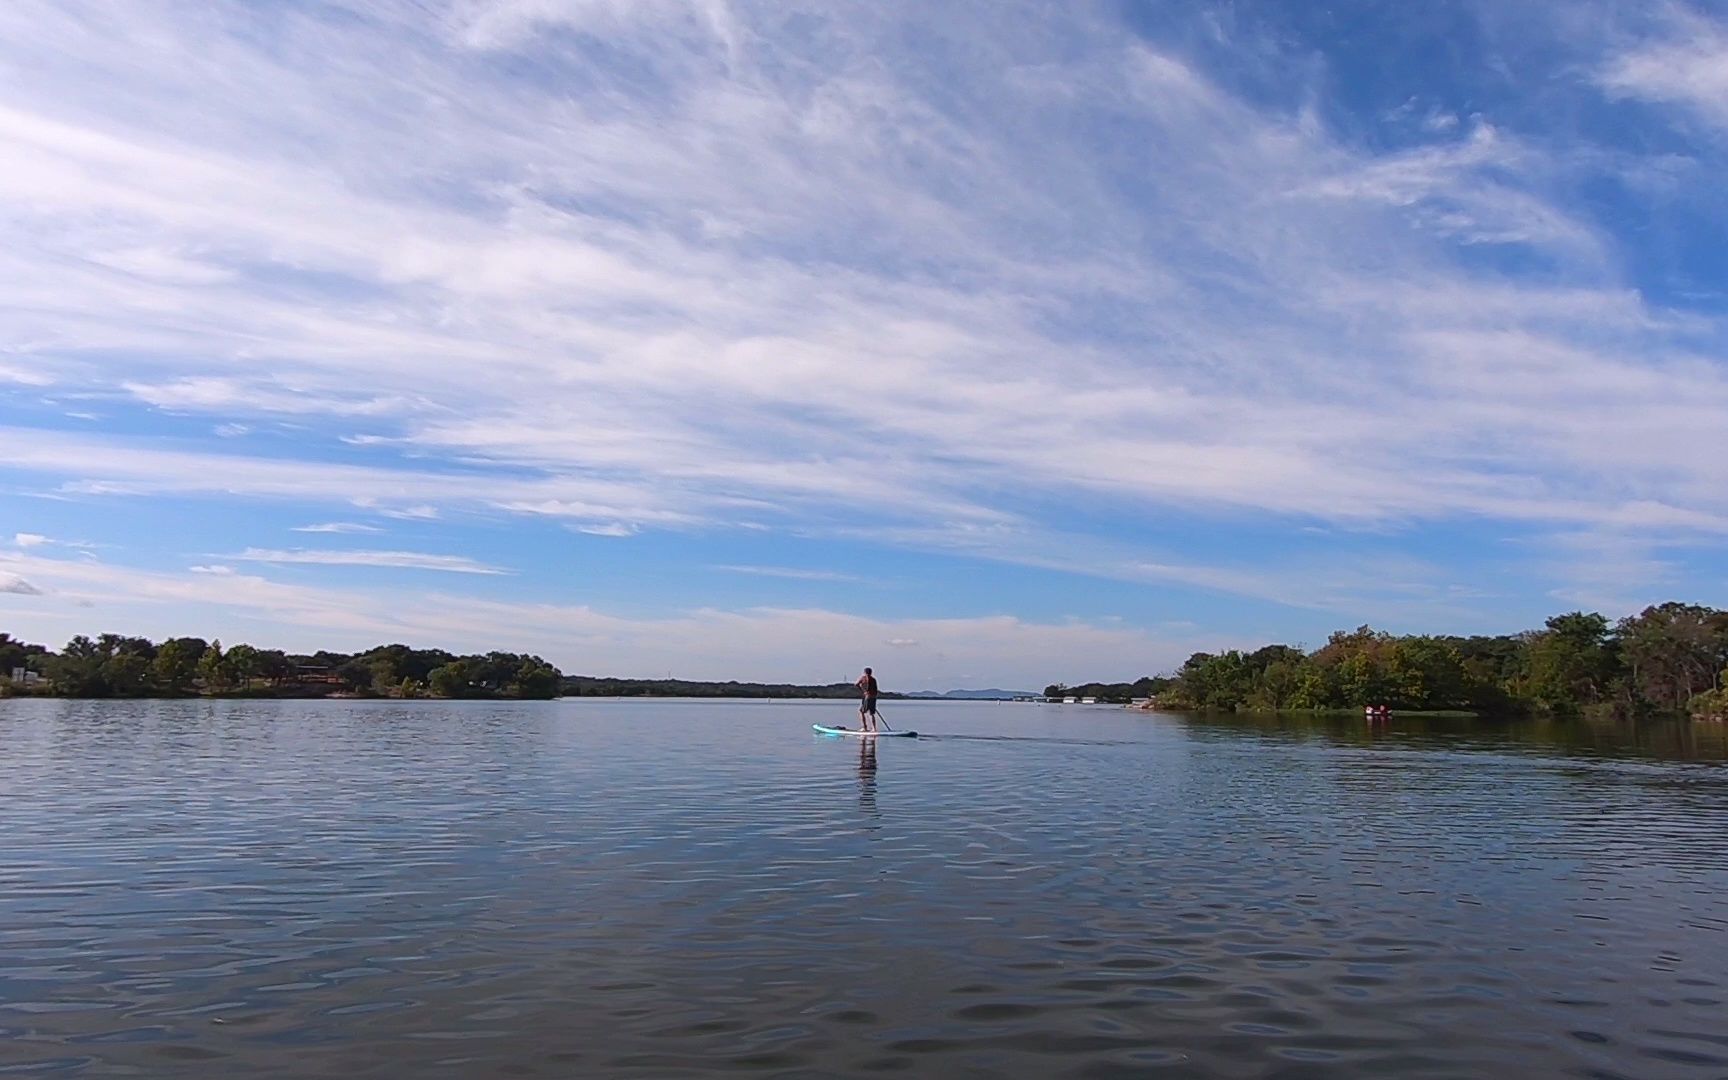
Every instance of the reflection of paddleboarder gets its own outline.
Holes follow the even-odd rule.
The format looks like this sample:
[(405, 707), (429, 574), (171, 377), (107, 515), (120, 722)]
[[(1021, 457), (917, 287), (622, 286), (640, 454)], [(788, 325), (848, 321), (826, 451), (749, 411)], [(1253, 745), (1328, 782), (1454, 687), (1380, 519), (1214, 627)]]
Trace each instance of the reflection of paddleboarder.
[(862, 693), (860, 708), (860, 730), (876, 731), (875, 723), (879, 718), (877, 711), (878, 683), (870, 668), (866, 667), (863, 673), (855, 683)]
[(876, 739), (860, 739), (858, 767), (860, 809), (873, 816), (879, 815), (876, 799), (876, 772), (877, 768)]

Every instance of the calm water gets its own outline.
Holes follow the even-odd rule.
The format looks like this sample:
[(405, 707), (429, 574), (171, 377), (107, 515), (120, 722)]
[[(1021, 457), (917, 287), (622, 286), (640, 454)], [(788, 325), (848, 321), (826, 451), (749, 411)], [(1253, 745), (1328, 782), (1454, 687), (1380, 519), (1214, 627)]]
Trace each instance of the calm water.
[(1624, 731), (1400, 724), (1372, 738), (1356, 726), (1206, 721), (1096, 709), (980, 704), (888, 704), (885, 718), (941, 737), (868, 745), (809, 732), (810, 721), (847, 716), (845, 703), (92, 703), (8, 701), (0, 715), (0, 1074), (140, 1076), (809, 1076), (898, 1072), (921, 1076), (1533, 1076), (1724, 1077), (1728, 1066), (1728, 750), (1721, 728)]

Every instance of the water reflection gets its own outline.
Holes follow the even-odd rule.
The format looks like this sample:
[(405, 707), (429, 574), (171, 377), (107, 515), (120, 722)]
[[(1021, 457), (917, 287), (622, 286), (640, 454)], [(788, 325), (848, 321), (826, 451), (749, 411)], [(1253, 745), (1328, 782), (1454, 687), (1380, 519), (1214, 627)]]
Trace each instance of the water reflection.
[(861, 810), (870, 817), (879, 817), (880, 813), (877, 804), (877, 754), (876, 739), (860, 738), (857, 768), (859, 780), (859, 800)]
[(900, 706), (920, 740), (812, 739), (808, 725), (831, 707), (793, 703), (1, 703), (0, 1070), (79, 1075), (337, 1076), (470, 1075), (716, 1076), (751, 1070), (769, 1075), (1186, 1076), (1590, 1075), (1717, 1077), (1728, 1073), (1728, 775), (1718, 731), (1486, 725), (1394, 717), (1388, 731), (1342, 721), (1192, 717), (951, 703)]
[(1728, 762), (1728, 724), (1682, 720), (1596, 720), (1539, 718), (1491, 720), (1470, 717), (1402, 715), (1394, 713), (1390, 720), (1367, 725), (1360, 717), (1303, 715), (1155, 714), (1188, 725), (1198, 733), (1217, 731), (1238, 735), (1248, 731), (1265, 737), (1307, 740), (1317, 739), (1340, 745), (1443, 746), (1459, 749), (1524, 750), (1541, 753), (1650, 758), (1671, 761)]

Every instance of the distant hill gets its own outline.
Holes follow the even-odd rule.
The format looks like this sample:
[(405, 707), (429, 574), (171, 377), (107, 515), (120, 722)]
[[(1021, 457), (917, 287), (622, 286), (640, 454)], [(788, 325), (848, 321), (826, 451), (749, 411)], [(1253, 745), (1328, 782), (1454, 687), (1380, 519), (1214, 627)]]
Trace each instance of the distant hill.
[(908, 693), (905, 697), (921, 699), (966, 700), (1009, 700), (1020, 697), (1037, 697), (1034, 692), (991, 688), (973, 690), (961, 689), (944, 692), (924, 691)]

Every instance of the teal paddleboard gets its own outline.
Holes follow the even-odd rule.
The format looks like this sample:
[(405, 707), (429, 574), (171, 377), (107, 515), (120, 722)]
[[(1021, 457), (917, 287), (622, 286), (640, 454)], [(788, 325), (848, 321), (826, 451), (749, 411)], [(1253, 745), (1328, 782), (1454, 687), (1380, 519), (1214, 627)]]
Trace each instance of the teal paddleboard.
[(838, 727), (833, 727), (820, 724), (812, 724), (813, 729), (818, 732), (833, 735), (867, 737), (917, 737), (916, 731), (902, 730), (890, 731), (886, 730), (868, 731)]

